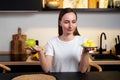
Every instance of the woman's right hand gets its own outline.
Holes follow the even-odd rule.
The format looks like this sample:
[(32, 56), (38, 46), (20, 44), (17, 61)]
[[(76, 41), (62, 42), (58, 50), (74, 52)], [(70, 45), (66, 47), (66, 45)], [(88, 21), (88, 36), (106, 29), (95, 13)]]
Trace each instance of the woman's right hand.
[(40, 46), (28, 47), (27, 45), (25, 48), (28, 54), (32, 54), (31, 53), (33, 54), (39, 52), (40, 53), (42, 49), (41, 50)]
[(41, 50), (40, 46), (34, 46), (33, 48), (32, 46), (33, 53), (35, 51), (39, 53), (40, 53), (42, 49)]

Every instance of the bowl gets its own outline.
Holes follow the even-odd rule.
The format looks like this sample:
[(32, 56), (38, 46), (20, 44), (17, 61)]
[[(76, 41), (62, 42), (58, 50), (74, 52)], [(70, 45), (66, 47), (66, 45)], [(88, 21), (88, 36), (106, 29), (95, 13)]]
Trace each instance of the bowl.
[(58, 8), (60, 4), (58, 3), (60, 2), (54, 1), (50, 1), (48, 2), (47, 2), (46, 6), (50, 8)]

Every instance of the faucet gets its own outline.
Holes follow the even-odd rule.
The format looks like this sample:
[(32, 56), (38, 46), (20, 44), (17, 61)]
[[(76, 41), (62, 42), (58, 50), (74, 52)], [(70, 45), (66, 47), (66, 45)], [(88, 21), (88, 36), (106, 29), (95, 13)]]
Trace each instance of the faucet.
[(106, 49), (102, 49), (102, 36), (104, 36), (105, 41), (106, 39), (106, 35), (103, 31), (100, 36), (100, 46), (99, 51), (101, 55), (102, 53), (102, 51), (106, 51)]

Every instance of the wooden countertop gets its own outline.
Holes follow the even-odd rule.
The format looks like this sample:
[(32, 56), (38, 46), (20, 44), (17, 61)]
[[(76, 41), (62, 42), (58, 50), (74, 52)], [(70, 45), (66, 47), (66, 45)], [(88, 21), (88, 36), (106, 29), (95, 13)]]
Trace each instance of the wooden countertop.
[[(9, 65), (40, 65), (40, 62), (38, 61), (10, 61), (12, 62), (8, 61), (10, 62), (0, 62), (0, 64)], [(98, 60), (100, 61), (94, 60), (96, 61), (89, 61), (91, 62), (95, 62), (96, 64), (103, 65), (120, 65), (120, 60)]]
[[(2, 62), (1, 60), (0, 64), (9, 65), (40, 65), (40, 63), (41, 62), (37, 61), (30, 60), (30, 57), (28, 57), (26, 61), (7, 61), (9, 62), (6, 61)], [(92, 59), (91, 61), (96, 63), (100, 65), (120, 65), (120, 60), (95, 60), (93, 61)], [(4, 54), (2, 53), (5, 53), (5, 52), (0, 52), (0, 53)], [(6, 52), (7, 55), (9, 53), (7, 52)]]
[[(40, 62), (38, 61), (29, 62), (19, 61), (15, 61), (13, 62), (0, 62), (0, 64), (9, 65), (40, 65)], [(120, 65), (120, 60), (116, 61), (115, 60), (113, 61), (92, 61), (100, 65)]]
[(94, 60), (96, 61), (92, 61), (95, 62), (96, 64), (103, 65), (120, 65), (120, 60), (98, 60), (100, 61)]
[[(93, 62), (99, 65), (120, 65), (120, 60), (92, 60), (90, 57), (89, 61), (92, 62)], [(118, 55), (118, 57), (119, 57), (119, 56)]]
[(40, 65), (40, 62), (38, 61), (29, 62), (21, 61), (12, 61), (10, 62), (0, 62), (0, 64), (9, 65)]

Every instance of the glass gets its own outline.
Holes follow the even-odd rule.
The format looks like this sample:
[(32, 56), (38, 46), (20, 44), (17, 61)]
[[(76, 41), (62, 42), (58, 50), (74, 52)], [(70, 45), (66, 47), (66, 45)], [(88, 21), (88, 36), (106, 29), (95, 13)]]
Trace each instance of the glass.
[(114, 8), (114, 1), (113, 0), (109, 0), (108, 3), (108, 8)]
[(119, 1), (115, 1), (115, 5), (114, 3), (115, 8), (120, 8), (120, 0)]

